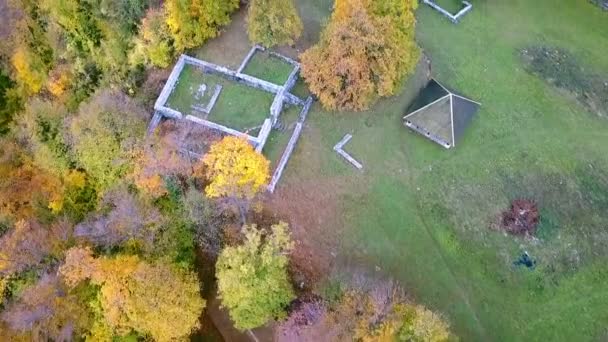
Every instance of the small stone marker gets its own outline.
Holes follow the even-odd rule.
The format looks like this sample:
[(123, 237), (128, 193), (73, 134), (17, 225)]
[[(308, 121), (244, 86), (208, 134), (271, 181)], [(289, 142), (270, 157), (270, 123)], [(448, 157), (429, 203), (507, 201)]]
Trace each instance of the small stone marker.
[(350, 134), (346, 134), (342, 140), (335, 145), (333, 149), (340, 155), (350, 163), (358, 169), (361, 170), (363, 167), (363, 165), (355, 159), (342, 149), (344, 145), (345, 145), (351, 140), (353, 136)]

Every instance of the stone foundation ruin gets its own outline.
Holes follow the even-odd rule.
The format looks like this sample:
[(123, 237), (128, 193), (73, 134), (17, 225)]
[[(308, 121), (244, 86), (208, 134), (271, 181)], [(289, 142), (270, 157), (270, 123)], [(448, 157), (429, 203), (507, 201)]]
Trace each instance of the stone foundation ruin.
[(457, 24), (463, 16), (467, 14), (472, 9), (473, 5), (467, 1), (462, 1), (463, 8), (455, 14), (451, 13), (440, 6), (432, 0), (423, 0), (423, 2), (449, 19), (452, 23)]
[[(264, 51), (263, 47), (255, 45), (250, 51), (236, 71), (185, 55), (180, 56), (159, 96), (154, 105), (155, 113), (149, 125), (148, 134), (153, 132), (162, 119), (187, 120), (191, 122), (222, 133), (242, 137), (246, 139), (261, 153), (272, 129), (279, 123), (280, 116), (285, 105), (301, 106), (302, 110), (291, 138), (274, 172), (268, 188), (270, 192), (274, 191), (301, 134), (302, 127), (312, 104), (312, 97), (304, 100), (294, 95), (290, 92), (296, 83), (300, 72), (300, 64), (291, 58), (272, 52), (270, 54), (292, 65), (293, 69), (285, 83), (281, 85), (276, 84), (242, 73), (257, 51)], [(212, 96), (206, 106), (193, 105), (192, 110), (205, 114), (204, 118), (188, 115), (167, 106), (167, 102), (177, 83), (186, 64), (199, 68), (205, 73), (220, 76), (231, 81), (236, 82), (274, 94), (274, 99), (268, 113), (268, 117), (262, 122), (257, 136), (248, 135), (249, 130), (244, 132), (207, 120), (207, 116), (212, 112), (216, 102), (222, 91), (221, 85), (216, 85)], [(197, 96), (202, 97), (211, 90), (206, 84), (202, 84), (197, 91)]]

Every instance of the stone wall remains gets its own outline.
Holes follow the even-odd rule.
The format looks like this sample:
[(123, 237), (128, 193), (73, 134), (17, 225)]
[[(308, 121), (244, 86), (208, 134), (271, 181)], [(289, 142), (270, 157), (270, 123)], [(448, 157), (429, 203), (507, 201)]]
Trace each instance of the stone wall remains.
[(460, 18), (467, 14), (472, 8), (472, 4), (466, 1), (462, 1), (464, 7), (457, 13), (453, 15), (453, 14), (444, 9), (433, 1), (431, 0), (423, 0), (423, 2), (434, 9), (439, 12), (446, 17), (455, 24), (459, 23)]

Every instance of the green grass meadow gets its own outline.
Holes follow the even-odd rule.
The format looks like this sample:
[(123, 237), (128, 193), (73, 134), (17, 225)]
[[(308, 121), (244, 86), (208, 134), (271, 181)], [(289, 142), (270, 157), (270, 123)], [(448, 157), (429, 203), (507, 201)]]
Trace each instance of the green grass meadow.
[[(352, 187), (340, 194), (336, 224), (325, 229), (342, 231), (340, 261), (376, 268), (397, 278), (417, 301), (443, 313), (463, 341), (594, 341), (608, 338), (608, 165), (608, 120), (588, 111), (572, 97), (524, 71), (519, 51), (527, 46), (546, 45), (569, 49), (585, 67), (604, 74), (608, 73), (608, 14), (583, 0), (556, 3), (552, 0), (473, 1), (474, 9), (456, 26), (422, 3), (418, 11), (417, 41), (431, 59), (435, 77), (483, 105), (459, 146), (449, 151), (405, 129), (400, 121), (415, 92), (410, 81), (399, 95), (380, 101), (372, 110), (360, 113), (327, 113), (316, 103), (281, 185), (345, 178)], [(515, 198), (528, 198), (538, 202), (542, 216), (536, 239), (512, 237), (492, 228), (501, 212)], [(304, 21), (322, 24), (329, 13), (328, 1), (298, 1)], [(363, 173), (355, 170), (331, 150), (346, 132), (355, 136), (345, 149), (365, 165)], [(534, 270), (512, 265), (525, 250), (538, 262)]]

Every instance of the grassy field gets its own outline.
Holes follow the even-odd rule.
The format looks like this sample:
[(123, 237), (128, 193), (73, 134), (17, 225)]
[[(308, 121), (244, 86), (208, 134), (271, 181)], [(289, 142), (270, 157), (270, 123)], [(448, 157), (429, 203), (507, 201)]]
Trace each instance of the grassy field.
[(258, 51), (249, 62), (243, 72), (243, 73), (280, 85), (284, 84), (287, 80), (294, 67), (290, 64), (278, 58), (273, 56), (266, 52)]
[[(320, 219), (315, 231), (340, 231), (341, 235), (338, 259), (343, 263), (363, 265), (397, 277), (416, 300), (444, 314), (464, 341), (566, 341), (601, 340), (607, 338), (608, 304), (608, 186), (608, 120), (587, 111), (576, 100), (524, 71), (519, 51), (523, 48), (542, 44), (568, 49), (588, 68), (600, 72), (608, 70), (608, 15), (585, 1), (562, 2), (558, 7), (552, 0), (475, 1), (475, 9), (456, 26), (423, 4), (418, 11), (418, 41), (432, 60), (434, 76), (484, 105), (459, 146), (450, 152), (403, 128), (400, 118), (414, 93), (411, 82), (398, 96), (380, 101), (372, 110), (361, 113), (327, 113), (315, 104), (300, 142), (286, 172), (278, 196), (302, 184), (318, 184), (326, 192), (338, 193), (318, 206), (336, 208), (329, 219)], [(514, 198), (531, 198), (539, 203), (542, 217), (537, 240), (511, 237), (490, 228)], [(364, 164), (364, 171), (359, 173), (333, 153), (332, 146), (349, 131), (354, 137), (347, 147), (350, 153)], [(322, 23), (327, 1), (298, 1), (304, 21)], [(512, 264), (526, 250), (538, 263), (534, 269), (518, 268)]]
[[(564, 2), (557, 6), (553, 0), (523, 1), (474, 1), (474, 9), (456, 26), (423, 4), (418, 11), (418, 42), (433, 61), (433, 73), (440, 80), (484, 105), (456, 150), (447, 151), (403, 127), (400, 119), (415, 94), (415, 77), (397, 96), (380, 101), (372, 110), (360, 113), (327, 113), (316, 103), (308, 118), (303, 134), (274, 198), (290, 203), (284, 213), (298, 239), (316, 248), (317, 255), (330, 255), (338, 243), (336, 265), (365, 267), (397, 278), (415, 300), (443, 313), (463, 341), (590, 341), (607, 339), (608, 272), (605, 266), (608, 254), (608, 120), (587, 111), (573, 96), (557, 89), (525, 71), (520, 51), (534, 45), (553, 46), (571, 51), (587, 71), (605, 74), (608, 69), (608, 15), (584, 0)], [(542, 214), (537, 240), (510, 237), (490, 228), (513, 198), (527, 197), (538, 202)], [(245, 11), (240, 11), (223, 34), (192, 54), (210, 61), (236, 68), (249, 49), (244, 22)], [(332, 7), (332, 0), (297, 0), (306, 30), (296, 46), (301, 51), (316, 41)], [(331, 148), (347, 133), (355, 135), (346, 150), (365, 165), (361, 173), (335, 155)], [(276, 161), (288, 134), (272, 136), (264, 152)], [(526, 250), (538, 263), (534, 269), (518, 268), (512, 264)], [(306, 93), (301, 83), (293, 93)]]
[[(205, 74), (199, 69), (190, 65), (185, 65), (178, 82), (167, 102), (167, 106), (177, 110), (186, 115), (194, 115), (191, 105), (206, 106), (217, 84), (222, 85), (222, 90), (214, 107), (206, 119), (213, 122), (241, 131), (260, 126), (269, 115), (274, 96), (273, 94), (241, 84), (235, 82), (216, 75)], [(197, 100), (194, 96), (202, 83), (207, 85), (205, 96)]]

